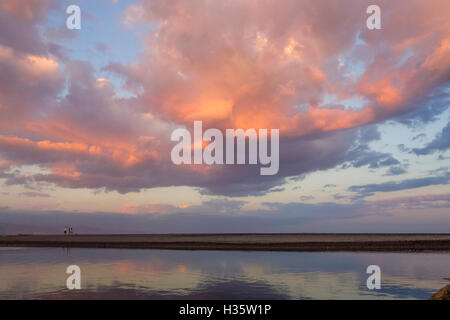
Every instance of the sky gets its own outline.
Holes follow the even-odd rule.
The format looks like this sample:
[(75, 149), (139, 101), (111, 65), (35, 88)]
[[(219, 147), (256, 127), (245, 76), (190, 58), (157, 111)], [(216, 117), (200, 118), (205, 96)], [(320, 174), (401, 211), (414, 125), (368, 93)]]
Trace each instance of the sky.
[[(263, 232), (448, 232), (450, 228), (450, 120), (450, 2), (446, 0), (357, 1), (349, 0), (225, 0), (131, 0), (1, 0), (0, 5), (0, 233), (59, 233), (67, 223), (78, 233)], [(171, 162), (172, 132), (180, 127), (192, 131), (194, 121), (203, 121), (203, 129), (279, 129), (279, 173), (262, 177), (259, 165), (176, 165)], [(73, 3), (81, 8), (81, 29), (68, 30), (66, 8)], [(381, 8), (381, 29), (369, 30), (366, 25), (368, 6), (374, 4)]]

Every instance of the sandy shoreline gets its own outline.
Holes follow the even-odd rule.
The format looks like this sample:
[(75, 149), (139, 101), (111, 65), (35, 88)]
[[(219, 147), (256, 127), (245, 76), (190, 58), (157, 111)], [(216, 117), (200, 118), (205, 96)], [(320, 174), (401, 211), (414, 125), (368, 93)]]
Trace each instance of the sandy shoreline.
[(60, 247), (151, 249), (202, 250), (243, 250), (266, 251), (400, 251), (404, 252), (427, 251), (450, 251), (450, 234), (158, 234), (144, 235), (131, 234), (127, 235), (14, 235), (0, 236), (0, 247), (20, 246), (25, 247)]

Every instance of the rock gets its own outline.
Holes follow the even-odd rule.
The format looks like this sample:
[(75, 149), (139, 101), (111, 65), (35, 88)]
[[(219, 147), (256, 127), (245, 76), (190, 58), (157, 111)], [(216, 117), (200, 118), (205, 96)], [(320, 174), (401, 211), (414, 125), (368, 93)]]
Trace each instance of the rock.
[(450, 284), (444, 287), (434, 294), (432, 296), (430, 299), (431, 300), (450, 300)]

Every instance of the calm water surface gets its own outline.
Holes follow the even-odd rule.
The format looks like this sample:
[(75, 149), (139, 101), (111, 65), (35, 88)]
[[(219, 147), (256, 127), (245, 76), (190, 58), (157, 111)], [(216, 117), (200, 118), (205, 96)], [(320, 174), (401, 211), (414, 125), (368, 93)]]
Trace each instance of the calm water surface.
[[(207, 251), (129, 250), (109, 249), (14, 248), (0, 248), (0, 299), (278, 299), (427, 299), (435, 292), (448, 283), (444, 278), (450, 277), (450, 253), (315, 253), (269, 252)], [(366, 267), (372, 264), (380, 265), (382, 273), (382, 290), (371, 291), (366, 288)], [(67, 290), (66, 285), (66, 268), (74, 263), (81, 268), (81, 290)]]

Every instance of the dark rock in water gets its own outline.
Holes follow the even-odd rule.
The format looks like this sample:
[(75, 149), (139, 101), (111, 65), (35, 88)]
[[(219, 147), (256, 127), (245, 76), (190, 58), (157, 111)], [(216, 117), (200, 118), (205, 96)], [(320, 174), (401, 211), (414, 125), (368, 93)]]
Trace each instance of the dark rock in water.
[(431, 300), (450, 300), (450, 284), (444, 287), (434, 294), (432, 296), (430, 299)]

